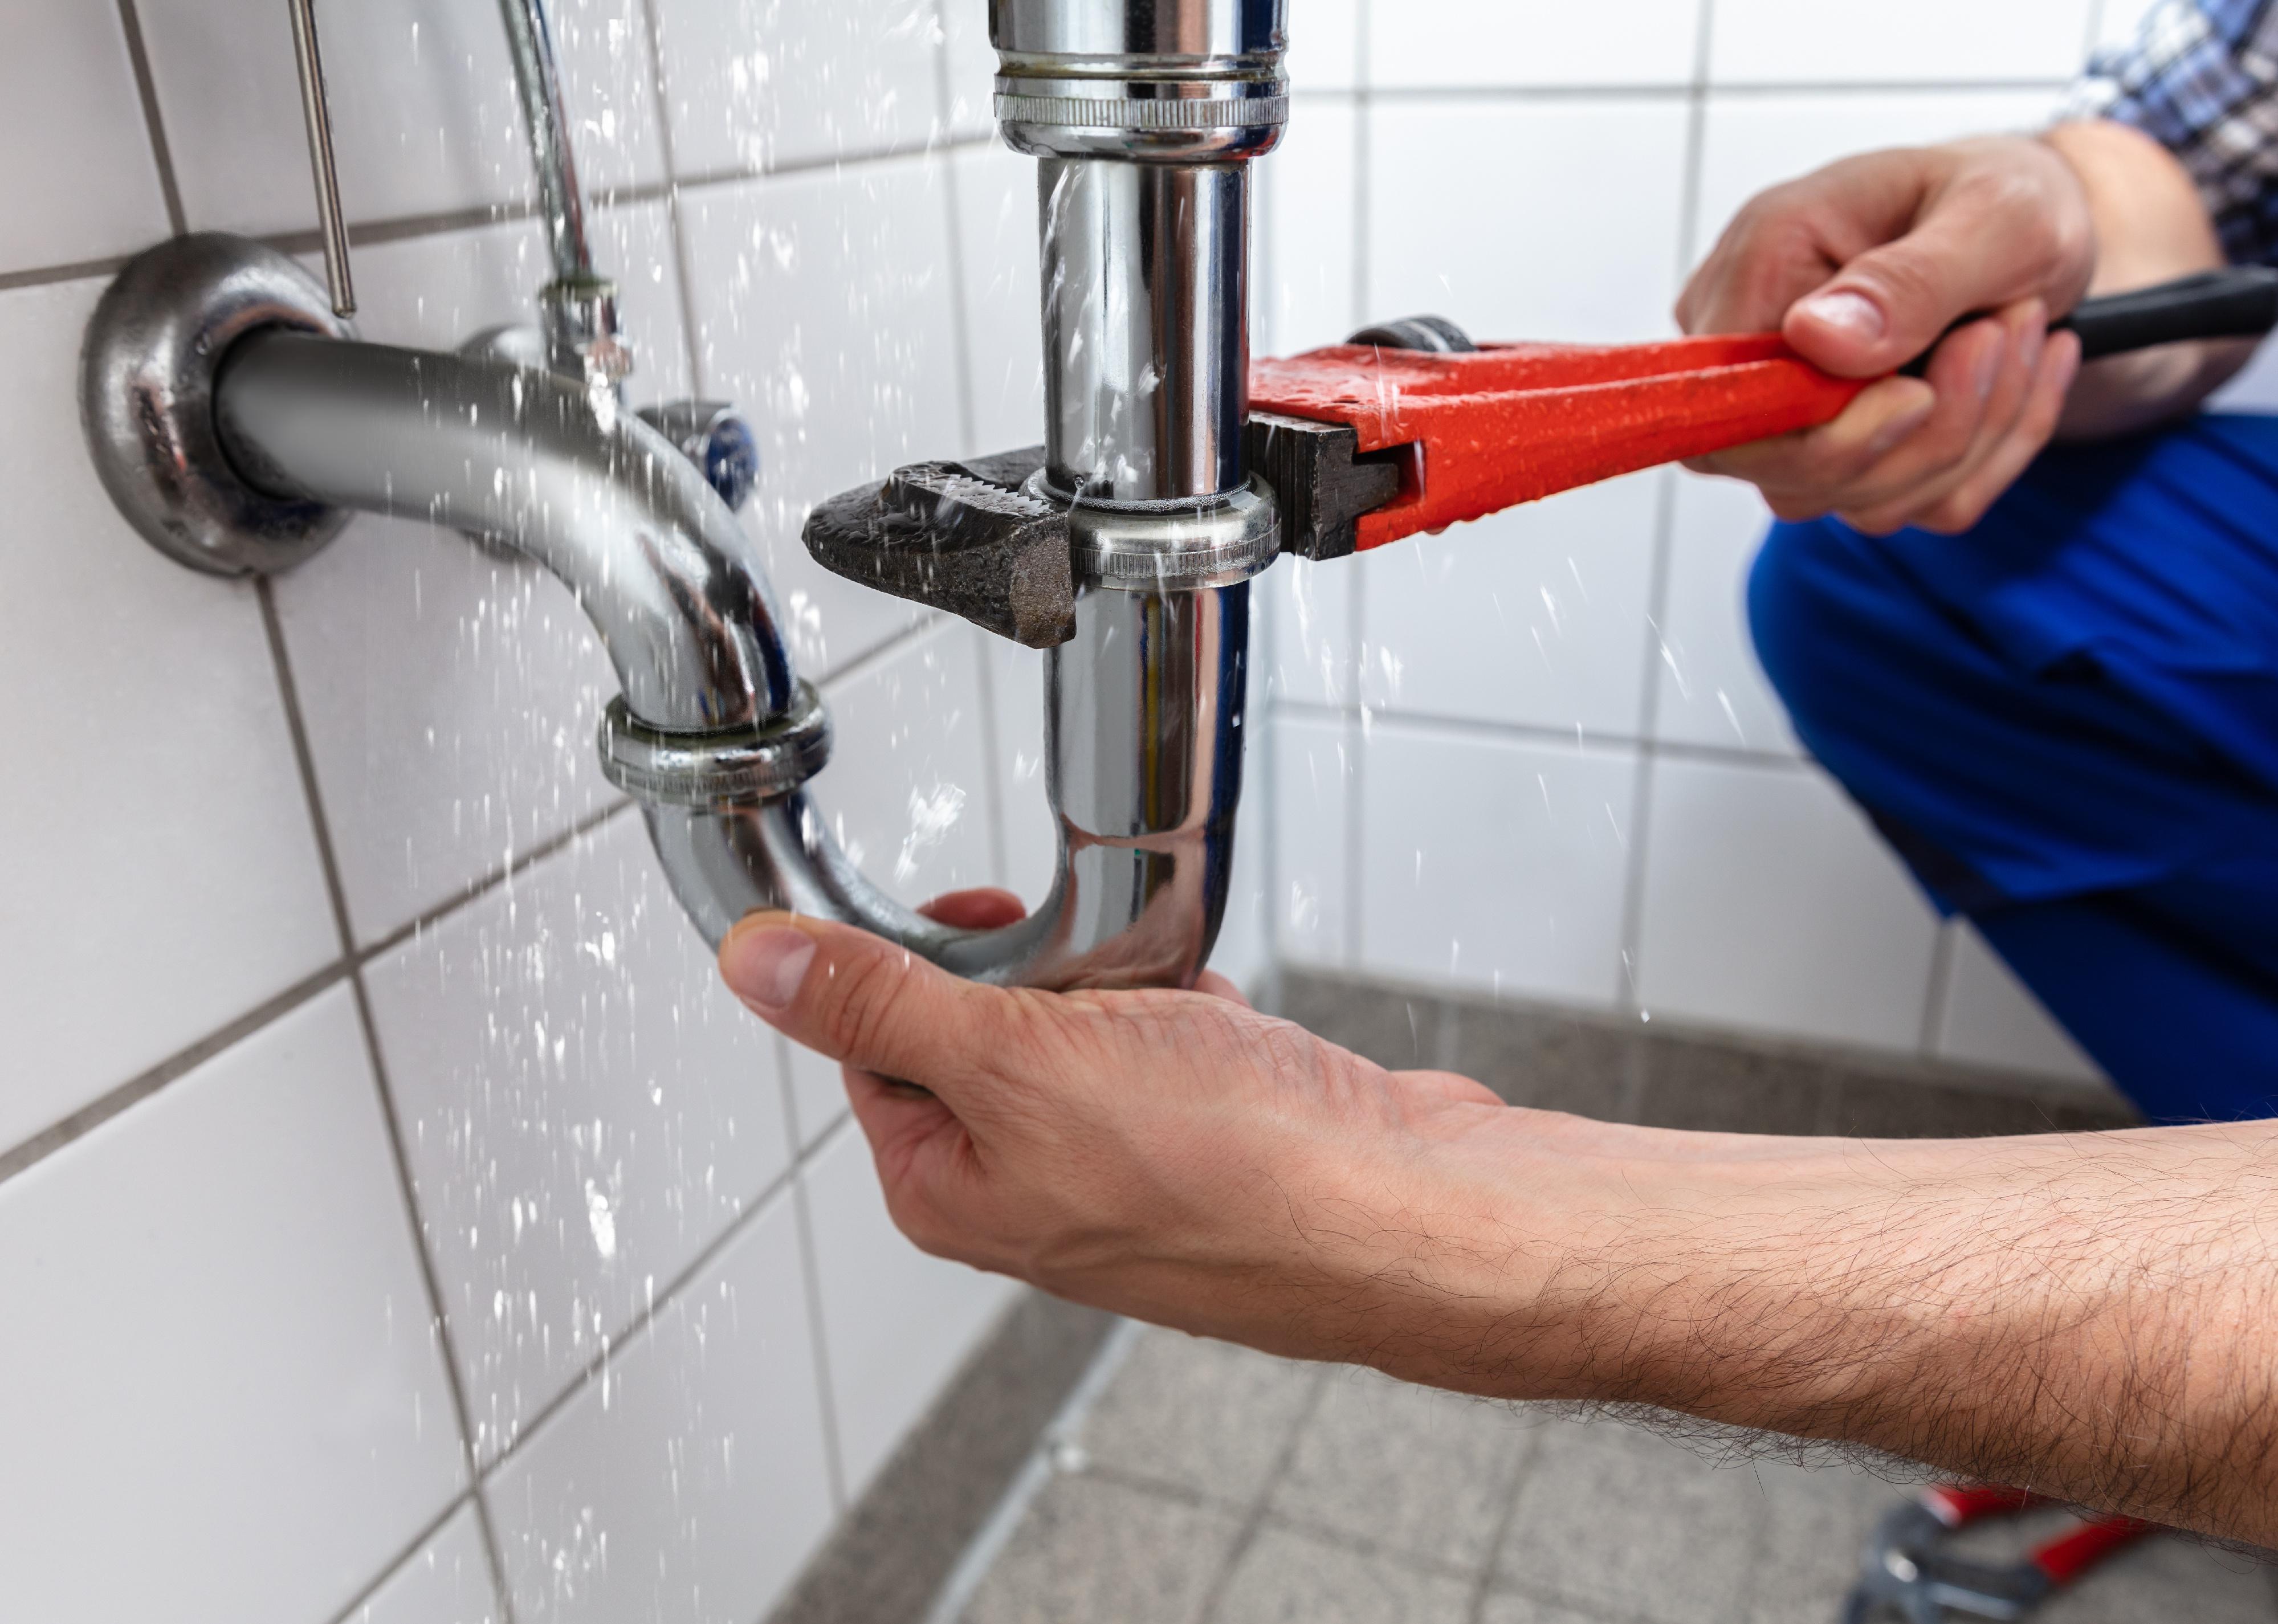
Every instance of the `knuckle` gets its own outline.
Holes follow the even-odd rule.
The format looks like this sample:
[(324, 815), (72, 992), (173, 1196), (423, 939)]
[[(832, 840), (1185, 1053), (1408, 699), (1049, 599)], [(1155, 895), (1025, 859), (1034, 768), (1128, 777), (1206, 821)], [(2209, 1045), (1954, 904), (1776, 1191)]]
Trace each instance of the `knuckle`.
[(864, 952), (834, 963), (821, 1017), (823, 1033), (837, 1053), (860, 1064), (861, 1057), (875, 1055), (889, 1021), (901, 975), (887, 952)]

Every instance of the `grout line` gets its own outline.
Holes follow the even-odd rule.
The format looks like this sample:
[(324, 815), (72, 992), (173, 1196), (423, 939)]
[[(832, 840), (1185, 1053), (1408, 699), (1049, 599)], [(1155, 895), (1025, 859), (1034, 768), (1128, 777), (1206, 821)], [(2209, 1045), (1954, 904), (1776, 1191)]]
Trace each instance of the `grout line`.
[(1466, 1615), (1466, 1624), (1484, 1624), (1487, 1604), (1494, 1591), (1502, 1550), (1516, 1521), (1518, 1502), (1541, 1447), (1542, 1427), (1528, 1430), (1487, 1549), (1487, 1554), (1476, 1576)]
[(646, 1298), (642, 1308), (586, 1363), (567, 1379), (559, 1391), (516, 1425), (513, 1437), (478, 1473), (478, 1483), (486, 1485), (525, 1449), (536, 1436), (614, 1363), (626, 1356), (662, 1312), (672, 1304), (693, 1279), (715, 1262), (780, 1197), (796, 1189), (799, 1175), (838, 1137), (836, 1131), (822, 1135), (814, 1146), (800, 1153), (714, 1235), (678, 1272)]
[(341, 1609), (332, 1615), (327, 1624), (355, 1624), (359, 1612), (434, 1537), (476, 1496), (470, 1488), (459, 1493), (432, 1520), (420, 1529)]
[(129, 262), (130, 255), (115, 255), (108, 257), (22, 271), (0, 272), (0, 292), (50, 286), (79, 280), (114, 275)]
[(1314, 1373), (1312, 1389), (1250, 1507), (1212, 1581), (1198, 1614), (1203, 1624), (1220, 1624), (1220, 1613), (1235, 1572), (1250, 1550), (1265, 1523), (1271, 1501), (1288, 1474), (1296, 1452), (1323, 1403), (1329, 1383), (1338, 1367), (1326, 1367)]
[[(272, 580), (265, 576), (256, 580), (255, 588), (278, 682), (279, 696), (345, 964), (349, 965), (348, 981), (397, 1178), (402, 1210), (427, 1301), (431, 1325), (462, 1444), (462, 1462), (470, 1488), (478, 1483), (471, 1416), (439, 1271), (426, 1240), (427, 1229), (407, 1151), (401, 1120), (364, 980), (333, 838)], [(476, 1515), (494, 1589), (506, 1624), (514, 1624), (501, 1553), (485, 1503), (476, 1495)]]
[(1996, 93), (2036, 90), (2063, 91), (2071, 82), (2068, 79), (1897, 80), (1753, 81), (1716, 80), (1704, 77), (1655, 84), (1609, 82), (1592, 84), (1513, 86), (1510, 85), (1372, 86), (1350, 91), (1326, 89), (1311, 92), (1311, 99), (1326, 100), (1346, 95), (1404, 104), (1458, 101), (1563, 103), (1591, 100), (1675, 101), (1690, 98), (1697, 87), (1712, 98), (1730, 97), (1753, 99), (1808, 95)]
[(201, 1065), (327, 990), (345, 978), (348, 966), (337, 962), (327, 965), (53, 1124), (0, 1153), (0, 1184), (15, 1178)]
[[(1481, 739), (1561, 748), (1571, 752), (1578, 749), (1574, 732), (1539, 724), (1487, 721), (1426, 713), (1387, 712), (1361, 705), (1339, 705), (1286, 698), (1272, 701), (1274, 714), (1319, 721), (1365, 719), (1368, 727), (1414, 731), (1434, 731)], [(1808, 757), (1764, 750), (1645, 737), (1628, 734), (1601, 733), (1585, 736), (1580, 750), (1602, 752), (1630, 751), (1658, 758), (1770, 769), (1810, 769), (1817, 765)]]
[(911, 625), (898, 629), (813, 680), (818, 692), (871, 675), (910, 646), (945, 627), (952, 618), (944, 612), (928, 611)]
[[(691, 398), (702, 399), (707, 395), (697, 319), (697, 309), (684, 216), (677, 185), (669, 185), (663, 193), (669, 221), (677, 296), (681, 309), (683, 341), (688, 371), (688, 392)], [(641, 0), (641, 19), (651, 60), (651, 80), (661, 154), (668, 177), (677, 173), (677, 166), (669, 109), (669, 93), (656, 0)]]
[[(816, 1399), (824, 1446), (827, 1486), (835, 1518), (842, 1517), (852, 1507), (838, 1420), (836, 1387), (824, 1317), (819, 1260), (814, 1239), (814, 1225), (803, 1173), (812, 1152), (802, 1155), (794, 1169), (791, 1195), (800, 1263), (801, 1288), (806, 1301), (811, 1352), (814, 1363)], [(835, 1130), (818, 1136), (814, 1150), (837, 1139)]]
[(169, 143), (166, 137), (153, 74), (135, 0), (117, 0), (118, 10), (172, 234), (185, 235), (188, 228)]
[(1145, 1328), (1139, 1322), (1124, 1319), (1109, 1333), (1085, 1372), (1043, 1430), (1035, 1448), (982, 1526), (970, 1540), (922, 1618), (921, 1624), (958, 1624), (1032, 1505), (1056, 1473), (1055, 1458), (1060, 1450), (1074, 1441), (1083, 1423), (1128, 1358)]

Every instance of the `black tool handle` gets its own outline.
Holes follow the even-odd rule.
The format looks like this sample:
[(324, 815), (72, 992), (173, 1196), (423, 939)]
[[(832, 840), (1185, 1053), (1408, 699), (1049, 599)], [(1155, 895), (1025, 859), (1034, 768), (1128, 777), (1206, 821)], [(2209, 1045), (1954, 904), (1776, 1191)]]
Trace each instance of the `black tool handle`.
[(2262, 266), (2236, 266), (2204, 272), (2144, 288), (2085, 300), (2068, 316), (2051, 324), (2052, 331), (2068, 328), (2079, 334), (2083, 360), (2177, 341), (2264, 336), (2278, 324), (2278, 269)]
[[(2172, 342), (2241, 337), (2262, 338), (2278, 325), (2278, 269), (2262, 266), (2233, 266), (2191, 275), (2147, 287), (2084, 300), (2068, 315), (2049, 323), (2050, 332), (2071, 330), (2080, 337), (2083, 361)], [(1900, 370), (1907, 375), (1920, 377), (1929, 359), (1927, 352)], [(1949, 332), (1981, 317), (1974, 315), (1956, 323)]]

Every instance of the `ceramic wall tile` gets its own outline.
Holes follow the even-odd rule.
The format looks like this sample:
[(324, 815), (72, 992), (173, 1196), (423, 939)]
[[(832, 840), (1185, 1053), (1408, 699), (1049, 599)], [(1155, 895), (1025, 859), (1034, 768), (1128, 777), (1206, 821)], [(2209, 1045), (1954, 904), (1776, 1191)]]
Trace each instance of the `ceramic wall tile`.
[(2160, 4), (2160, 0), (2097, 0), (2098, 11), (2096, 31), (2098, 44), (2106, 47), (2120, 46), (2133, 40), (2144, 19)]
[(1043, 433), (1041, 308), (1038, 273), (1038, 209), (1036, 162), (993, 144), (959, 151), (951, 161), (956, 199), (970, 385), (971, 452), (985, 454), (1039, 444)]
[[(1686, 110), (1677, 98), (1494, 100), (1448, 95), (1426, 101), (1385, 101), (1372, 107), (1363, 301), (1371, 320), (1426, 311), (1449, 317), (1479, 340), (1616, 342), (1647, 339), (1672, 331), (1686, 149)], [(1492, 187), (1492, 206), (1481, 206), (1482, 185)]]
[(1900, 9), (1869, 0), (1719, 0), (1715, 8), (1708, 72), (1713, 83), (1938, 83), (2068, 79), (2081, 66), (2089, 36), (2092, 0), (2012, 0), (1995, 8), (1972, 4), (1966, 0), (1928, 0)]
[(956, 313), (949, 262), (948, 202), (939, 161), (915, 158), (686, 192), (683, 200), (706, 393), (741, 400), (757, 426), (763, 466), (760, 487), (743, 515), (764, 557), (801, 667), (812, 681), (845, 666), (917, 621), (919, 607), (826, 573), (807, 556), (799, 532), (814, 503), (908, 462), (955, 451), (965, 442), (953, 332)]
[(1747, 574), (1772, 518), (1754, 488), (1739, 481), (1682, 474), (1677, 476), (1663, 606), (1655, 645), (1655, 737), (1713, 748), (1792, 755), (1800, 753), (1783, 705), (1760, 668), (1748, 626), (1745, 599)]
[(1357, 171), (1359, 113), (1347, 99), (1298, 97), (1281, 142), (1255, 166), (1252, 245), (1254, 355), (1287, 355), (1342, 341), (1365, 322), (1357, 310)]
[(1013, 1281), (926, 1255), (893, 1227), (864, 1137), (849, 1124), (800, 1172), (808, 1204), (826, 1359), (845, 1492), (858, 1498), (909, 1427), (918, 1420), (1020, 1288)]
[[(354, 222), (469, 212), (531, 199), (536, 190), (506, 34), (496, 8), (434, 0), (375, 0), (364, 4), (320, 8), (317, 13), (343, 208)], [(263, 234), (313, 227), (316, 217), (290, 29), (281, 8), (252, 0), (139, 0), (156, 87), (188, 221), (194, 228)], [(661, 182), (665, 175), (641, 0), (565, 0), (551, 8), (578, 172), (590, 193)]]
[(471, 1500), (453, 1515), (441, 1529), (403, 1560), (342, 1624), (502, 1624), (498, 1591)]
[(2060, 100), (2058, 89), (1976, 89), (1950, 88), (1897, 91), (1842, 90), (1711, 95), (1707, 99), (1701, 133), (1700, 192), (1693, 258), (1704, 257), (1738, 210), (1755, 194), (1774, 184), (1801, 176), (1840, 157), (1888, 147), (1930, 144), (1976, 134), (2030, 131), (2045, 122)]
[(9, 225), (0, 241), (0, 274), (95, 260), (134, 250), (166, 235), (169, 228), (155, 155), (141, 104), (119, 13), (116, 6), (81, 4), (23, 7), (11, 16), (11, 46), (0, 63), (0, 148), (17, 160), (0, 167), (0, 215)]
[(941, 27), (934, 5), (903, 0), (855, 0), (823, 6), (791, 0), (656, 0), (676, 167), (684, 178), (799, 165), (918, 146), (936, 133), (940, 119), (938, 72)]
[(808, 789), (820, 815), (849, 857), (888, 895), (913, 906), (945, 892), (998, 882), (990, 824), (996, 790), (986, 746), (979, 652), (963, 622), (944, 620), (887, 655), (831, 684), (826, 691), (834, 726), (833, 760)]
[(1047, 792), (1044, 770), (1045, 655), (992, 636), (976, 633), (988, 667), (996, 745), (995, 782), (1003, 826), (1005, 868), (999, 881), (1033, 908), (1044, 901), (1057, 873), (1059, 829)]
[(1271, 733), (1270, 835), (1268, 914), (1277, 956), (1288, 961), (1336, 966), (1348, 962), (1349, 891), (1348, 871), (1350, 821), (1356, 812), (1363, 758), (1357, 728), (1340, 719), (1322, 719), (1286, 713), (1274, 717)]
[(627, 813), (374, 964), (367, 977), (379, 1040), (405, 1125), (408, 1153), (484, 1459), (493, 1459), (788, 1166), (790, 1154), (774, 1036), (719, 984), (711, 956), (670, 895), (638, 817)]
[(1367, 735), (1363, 784), (1359, 952), (1364, 968), (1400, 980), (1437, 981), (1594, 1005), (1610, 1005), (1617, 996), (1624, 896), (1637, 779), (1634, 751), (1540, 743), (1381, 720)]
[(1356, 704), (1359, 693), (1352, 600), (1369, 572), (1366, 561), (1354, 557), (1319, 562), (1289, 557), (1279, 562), (1252, 587), (1259, 635), (1253, 645), (1262, 664), (1263, 698), (1326, 707), (1341, 707)]
[(1300, 93), (1349, 89), (1363, 82), (1360, 19), (1367, 0), (1306, 0), (1302, 7), (1291, 7), (1284, 68), (1294, 89)]
[(1622, 8), (1620, 27), (1609, 27), (1606, 14), (1587, 8), (1531, 0), (1409, 0), (1395, 5), (1380, 1), (1369, 9), (1367, 72), (1372, 89), (1427, 89), (1556, 86), (1624, 87), (1682, 85), (1694, 76), (1702, 0), (1642, 0)]
[(812, 1333), (802, 1284), (794, 1209), (787, 1192), (761, 1211), (502, 1467), (485, 1488), (520, 1624), (616, 1624), (638, 1619), (677, 1624), (743, 1624), (765, 1617), (825, 1534), (832, 1516)]
[[(333, 958), (340, 949), (259, 606), (251, 587), (202, 575), (161, 555), (118, 515), (99, 483), (80, 434), (75, 396), (79, 344), (101, 284), (78, 282), (0, 293), (0, 349), (10, 355), (11, 397), (24, 407), (0, 443), (0, 483), (10, 493), (9, 522), (0, 527), (0, 688), (27, 729), (14, 765), (0, 776), (0, 984), (7, 987), (11, 1052), (0, 1086), (0, 1146), (13, 1145), (241, 1016)], [(131, 738), (132, 774), (122, 778), (121, 736)], [(124, 932), (132, 932), (132, 976), (123, 970)]]
[(9, 1465), (0, 1475), (0, 1554), (11, 1614), (46, 1621), (225, 1618), (249, 1624), (302, 1624), (334, 1616), (462, 1491), (464, 1469), (451, 1399), (361, 1031), (348, 992), (340, 987), (293, 1011), (0, 1187), (0, 1281), (13, 1325), (0, 1395)]
[(1363, 704), (1382, 713), (1526, 726), (1575, 736), (1635, 737), (1640, 732), (1653, 560), (1667, 492), (1666, 476), (1646, 473), (1560, 494), (1432, 536), (1417, 537), (1326, 568), (1357, 568), (1353, 588), (1363, 597), (1360, 675)]
[(1841, 791), (1816, 768), (1663, 758), (1653, 765), (1638, 961), (1638, 1000), (1647, 1011), (1895, 1049), (1912, 1049), (1919, 1043), (1937, 923), (1913, 880)]
[(2101, 1081), (2101, 1071), (1967, 920), (1948, 925), (1953, 937), (1948, 958), (1940, 1027), (1936, 1036), (1936, 1051), (1944, 1057), (2088, 1082)]

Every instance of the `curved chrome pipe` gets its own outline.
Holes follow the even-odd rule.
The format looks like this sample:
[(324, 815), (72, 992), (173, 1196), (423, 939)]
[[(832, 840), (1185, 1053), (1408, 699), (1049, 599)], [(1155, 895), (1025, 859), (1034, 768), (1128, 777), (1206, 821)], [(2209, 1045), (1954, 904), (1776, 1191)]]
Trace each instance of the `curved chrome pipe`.
[(568, 584), (603, 638), (636, 719), (667, 732), (698, 732), (753, 727), (787, 710), (795, 698), (795, 679), (764, 570), (739, 524), (692, 463), (654, 430), (573, 380), (492, 359), (436, 354), (271, 330), (245, 338), (227, 355), (215, 391), (215, 414), (225, 449), (248, 482), (277, 495), (420, 520), (493, 537), (530, 554)]
[[(487, 358), (442, 355), (271, 329), (245, 338), (226, 355), (214, 390), (214, 415), (228, 458), (248, 484), (278, 497), (414, 518), (490, 536), (531, 554), (569, 585), (606, 642), (633, 720), (699, 752), (712, 743), (746, 745), (797, 706), (799, 685), (761, 566), (733, 516), (693, 467), (652, 428), (568, 379)], [(1055, 987), (1189, 984), (1205, 960), (1225, 908), (1240, 773), (1249, 592), (1242, 585), (1171, 594), (1097, 589), (1079, 603), (1077, 637), (1048, 656), (1047, 781), (1059, 829), (1060, 861), (1052, 893), (1029, 920), (991, 933), (951, 930), (885, 897), (845, 859), (803, 789), (766, 798), (644, 793), (643, 808), (673, 888), (701, 933), (714, 943), (753, 908), (791, 908), (858, 924), (971, 979)]]

